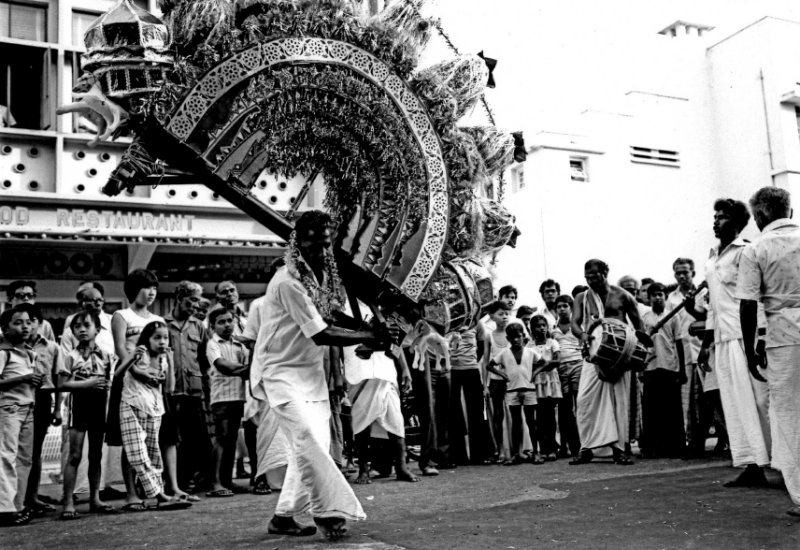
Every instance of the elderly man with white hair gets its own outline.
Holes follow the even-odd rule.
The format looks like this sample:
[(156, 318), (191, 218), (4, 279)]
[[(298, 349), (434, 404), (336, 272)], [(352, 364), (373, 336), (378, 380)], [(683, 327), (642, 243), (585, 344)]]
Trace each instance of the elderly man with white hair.
[[(740, 259), (736, 295), (740, 300), (740, 318), (744, 347), (749, 369), (755, 378), (763, 380), (764, 371), (759, 368), (768, 364), (767, 375), (770, 404), (770, 428), (772, 439), (772, 466), (781, 472), (793, 504), (788, 514), (800, 517), (800, 227), (790, 219), (792, 215), (789, 192), (776, 187), (766, 187), (757, 191), (750, 200), (750, 207), (755, 222), (762, 233), (759, 239), (745, 247)], [(765, 363), (761, 350), (755, 346), (757, 327), (757, 304), (760, 300), (763, 304), (767, 320)]]

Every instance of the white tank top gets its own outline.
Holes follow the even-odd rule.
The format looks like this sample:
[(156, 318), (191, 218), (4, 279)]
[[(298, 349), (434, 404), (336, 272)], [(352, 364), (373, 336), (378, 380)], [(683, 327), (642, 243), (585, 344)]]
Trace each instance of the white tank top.
[(142, 317), (129, 308), (116, 311), (113, 315), (118, 315), (126, 322), (125, 341), (125, 348), (128, 355), (132, 354), (138, 343), (139, 336), (146, 325), (154, 321), (159, 321), (164, 322), (164, 319), (160, 316), (153, 314), (146, 318)]

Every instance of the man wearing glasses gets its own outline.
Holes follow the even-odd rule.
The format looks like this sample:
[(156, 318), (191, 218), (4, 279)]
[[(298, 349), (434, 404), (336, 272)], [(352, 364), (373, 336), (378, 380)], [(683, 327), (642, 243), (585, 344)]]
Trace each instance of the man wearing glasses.
[[(7, 287), (6, 292), (9, 301), (13, 307), (23, 303), (35, 304), (37, 295), (36, 288), (36, 282), (28, 280), (19, 280), (11, 282)], [(57, 341), (51, 325), (46, 319), (43, 319), (40, 325), (39, 334), (47, 340)]]
[[(81, 284), (76, 294), (76, 300), (80, 308), (85, 311), (97, 314), (100, 320), (100, 325), (96, 339), (97, 346), (111, 355), (115, 355), (113, 336), (111, 330), (111, 315), (104, 312), (104, 289), (101, 283), (90, 281)], [(68, 352), (75, 348), (78, 342), (72, 333), (70, 325), (74, 313), (66, 319), (61, 339), (62, 346)]]

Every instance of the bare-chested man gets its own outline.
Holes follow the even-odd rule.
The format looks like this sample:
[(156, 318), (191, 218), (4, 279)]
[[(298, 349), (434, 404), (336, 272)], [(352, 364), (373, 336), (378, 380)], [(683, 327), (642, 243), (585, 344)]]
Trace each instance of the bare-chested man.
[[(594, 364), (584, 361), (577, 400), (577, 421), (581, 442), (581, 453), (569, 464), (582, 464), (590, 462), (594, 456), (593, 449), (611, 447), (615, 463), (623, 465), (632, 464), (632, 460), (624, 450), (628, 441), (629, 425), (630, 373), (626, 372), (619, 380), (613, 383), (600, 380)], [(590, 341), (589, 326), (598, 318), (613, 318), (632, 325), (636, 330), (641, 330), (641, 321), (635, 300), (631, 294), (619, 287), (608, 284), (607, 278), (609, 269), (606, 263), (597, 259), (591, 259), (585, 263), (585, 278), (589, 288), (577, 296), (573, 307), (572, 332), (580, 339), (583, 349), (587, 349)]]

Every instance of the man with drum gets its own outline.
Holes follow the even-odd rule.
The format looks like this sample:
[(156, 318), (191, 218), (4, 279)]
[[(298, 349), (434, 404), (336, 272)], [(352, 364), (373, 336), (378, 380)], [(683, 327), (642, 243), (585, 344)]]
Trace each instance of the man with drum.
[[(615, 382), (605, 381), (600, 378), (596, 365), (586, 360), (583, 365), (577, 401), (577, 421), (581, 442), (581, 453), (570, 464), (584, 464), (590, 462), (594, 456), (594, 450), (610, 446), (614, 462), (621, 465), (628, 465), (634, 463), (625, 451), (629, 430), (630, 372), (624, 372)], [(640, 331), (642, 327), (635, 299), (626, 290), (608, 283), (608, 265), (601, 260), (591, 259), (585, 263), (585, 278), (589, 288), (577, 296), (573, 307), (572, 330), (586, 352), (591, 342), (590, 328), (598, 319), (609, 319), (625, 324), (629, 321), (635, 330)]]
[[(728, 434), (734, 467), (746, 467), (738, 478), (725, 484), (726, 487), (763, 486), (767, 484), (763, 469), (770, 461), (769, 449), (770, 443), (768, 408), (768, 388), (766, 382), (753, 377), (748, 370), (739, 316), (739, 300), (735, 295), (740, 262), (747, 241), (738, 236), (751, 218), (745, 204), (734, 199), (718, 199), (714, 205), (713, 231), (720, 245), (711, 249), (705, 268), (706, 279), (709, 290), (709, 309), (705, 324), (706, 332), (697, 360), (700, 368), (708, 372), (710, 353), (714, 353), (714, 363)], [(765, 341), (760, 340), (758, 345), (763, 346)]]
[[(740, 318), (744, 349), (750, 371), (757, 380), (767, 374), (769, 390), (769, 412), (772, 441), (772, 467), (781, 471), (793, 505), (788, 514), (800, 517), (800, 367), (800, 248), (800, 227), (790, 219), (792, 215), (789, 192), (771, 185), (758, 190), (749, 202), (753, 218), (762, 233), (760, 239), (746, 246), (741, 255), (735, 296), (740, 300)], [(758, 300), (763, 303), (767, 321), (766, 342), (766, 363), (761, 350), (756, 345), (757, 312)], [(760, 369), (762, 365), (769, 366), (766, 372)]]

